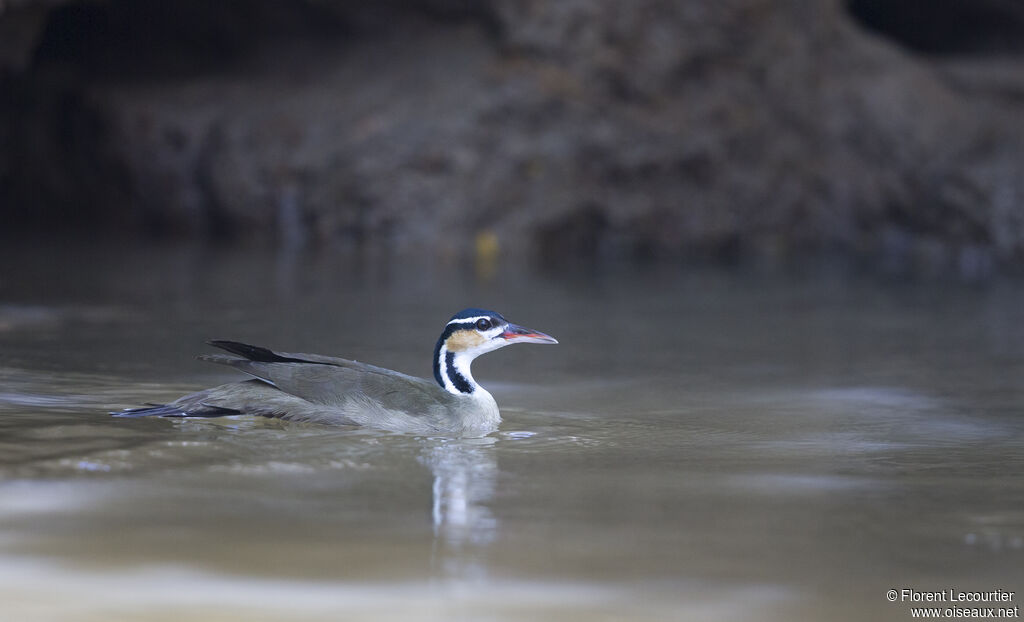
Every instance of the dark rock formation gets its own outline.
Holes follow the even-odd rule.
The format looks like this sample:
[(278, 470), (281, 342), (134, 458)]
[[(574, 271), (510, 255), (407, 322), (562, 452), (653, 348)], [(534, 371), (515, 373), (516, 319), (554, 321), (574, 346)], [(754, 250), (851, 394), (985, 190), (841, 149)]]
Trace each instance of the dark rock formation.
[(568, 257), (799, 257), (820, 252), (974, 271), (1024, 260), (1024, 128), (1018, 111), (1024, 99), (1024, 12), (1010, 0), (864, 0), (813, 2), (803, 0), (635, 1), (426, 0), (411, 2), (129, 0), (60, 3), (0, 0), (0, 34), (18, 24), (19, 37), (0, 49), (0, 208), (7, 223), (76, 223), (160, 234), (272, 240), (287, 244), (351, 244), (462, 251), (482, 232), (496, 231), (503, 248), (528, 250), (552, 261)]

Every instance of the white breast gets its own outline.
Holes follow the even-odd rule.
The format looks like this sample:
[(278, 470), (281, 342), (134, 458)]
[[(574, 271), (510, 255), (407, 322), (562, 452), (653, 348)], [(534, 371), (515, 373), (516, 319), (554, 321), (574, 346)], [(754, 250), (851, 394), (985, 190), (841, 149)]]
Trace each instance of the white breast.
[(458, 417), (462, 422), (462, 435), (467, 436), (483, 436), (497, 429), (501, 420), (499, 409), (493, 397), (488, 391), (477, 385), (472, 393), (464, 396), (460, 401)]

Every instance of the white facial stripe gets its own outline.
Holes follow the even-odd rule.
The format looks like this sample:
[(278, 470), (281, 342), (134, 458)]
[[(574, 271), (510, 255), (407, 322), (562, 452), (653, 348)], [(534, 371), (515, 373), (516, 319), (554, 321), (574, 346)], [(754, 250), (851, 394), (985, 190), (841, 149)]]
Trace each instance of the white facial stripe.
[(453, 319), (445, 325), (468, 323), (474, 323), (481, 319), (485, 319), (489, 320), (493, 319), (489, 316), (477, 316), (473, 317)]

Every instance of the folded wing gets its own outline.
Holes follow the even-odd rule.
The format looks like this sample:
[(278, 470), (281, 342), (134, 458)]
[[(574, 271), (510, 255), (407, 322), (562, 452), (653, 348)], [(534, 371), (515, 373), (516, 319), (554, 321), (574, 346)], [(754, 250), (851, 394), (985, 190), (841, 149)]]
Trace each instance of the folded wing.
[(428, 381), (371, 365), (346, 359), (311, 354), (274, 352), (268, 349), (229, 341), (211, 341), (210, 344), (238, 355), (242, 358), (220, 355), (202, 355), (202, 360), (230, 366), (255, 377), (290, 395), (324, 406), (346, 406), (352, 403), (374, 403), (385, 409), (401, 411), (412, 414), (428, 414), (438, 408), (448, 406), (452, 400), (452, 395)]

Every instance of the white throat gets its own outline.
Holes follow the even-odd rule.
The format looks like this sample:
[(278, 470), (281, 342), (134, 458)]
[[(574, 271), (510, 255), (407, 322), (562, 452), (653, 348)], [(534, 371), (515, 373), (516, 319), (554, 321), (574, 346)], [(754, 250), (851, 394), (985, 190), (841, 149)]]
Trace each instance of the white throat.
[(472, 361), (476, 358), (476, 353), (466, 352), (451, 353), (443, 345), (439, 351), (439, 358), (438, 363), (440, 370), (440, 374), (444, 387), (447, 391), (456, 395), (463, 395), (474, 394), (480, 391), (485, 391), (477, 384), (472, 375), (471, 368)]

